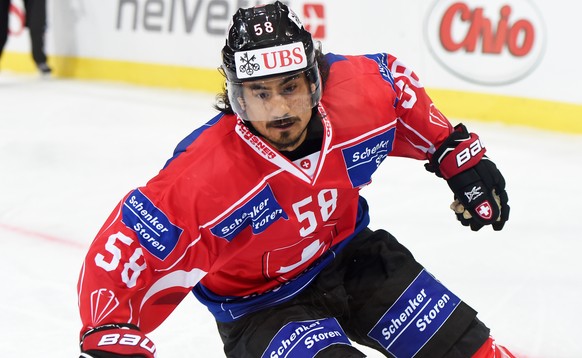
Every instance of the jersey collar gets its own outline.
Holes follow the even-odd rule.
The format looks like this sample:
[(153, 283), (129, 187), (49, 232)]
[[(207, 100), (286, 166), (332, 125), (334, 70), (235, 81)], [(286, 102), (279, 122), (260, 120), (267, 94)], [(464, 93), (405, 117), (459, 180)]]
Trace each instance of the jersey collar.
[(276, 166), (286, 171), (309, 184), (314, 184), (320, 174), (323, 164), (331, 146), (331, 141), (333, 132), (332, 127), (325, 110), (321, 102), (318, 106), (318, 110), (324, 129), (321, 153), (314, 176), (311, 177), (284, 156), (277, 150), (259, 136), (255, 135), (244, 123), (241, 118), (237, 116), (237, 122), (235, 127), (235, 131), (244, 142), (261, 157)]

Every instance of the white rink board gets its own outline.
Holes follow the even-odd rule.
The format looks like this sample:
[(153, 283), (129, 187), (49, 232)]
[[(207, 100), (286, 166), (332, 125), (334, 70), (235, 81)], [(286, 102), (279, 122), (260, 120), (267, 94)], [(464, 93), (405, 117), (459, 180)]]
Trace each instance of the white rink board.
[[(386, 1), (362, 0), (355, 2), (326, 0), (306, 1), (286, 1), (321, 40), (325, 51), (348, 54), (391, 52), (414, 69), (427, 87), (524, 97), (577, 104), (582, 104), (582, 91), (571, 91), (572, 83), (582, 83), (582, 70), (578, 63), (582, 50), (573, 31), (582, 11), (582, 2), (566, 0), (547, 1), (537, 0), (434, 0)], [(220, 50), (224, 43), (224, 33), (232, 14), (238, 6), (254, 6), (258, 1), (237, 0), (109, 0), (105, 1), (83, 0), (69, 1), (49, 0), (48, 53), (55, 55), (214, 69), (220, 64)], [(18, 36), (12, 36), (7, 46), (7, 51), (28, 52), (29, 43), (25, 31)], [(16, 32), (21, 29), (14, 15), (10, 26)], [(471, 22), (460, 17), (471, 13), (480, 20)], [(484, 30), (490, 34), (474, 36), (471, 31)]]

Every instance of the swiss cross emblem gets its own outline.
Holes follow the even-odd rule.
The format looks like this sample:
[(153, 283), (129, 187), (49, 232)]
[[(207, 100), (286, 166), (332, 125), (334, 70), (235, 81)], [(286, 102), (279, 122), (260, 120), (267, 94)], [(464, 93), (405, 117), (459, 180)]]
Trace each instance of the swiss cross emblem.
[(311, 161), (307, 159), (303, 159), (305, 160), (302, 160), (300, 164), (301, 168), (306, 169), (306, 170), (310, 169), (311, 165)]
[(482, 218), (486, 220), (490, 220), (492, 217), (493, 211), (491, 206), (489, 202), (485, 201), (478, 206), (477, 205), (476, 211), (478, 215)]
[(319, 39), (325, 39), (325, 18), (324, 5), (311, 3), (312, 4), (304, 4), (303, 11), (304, 17), (305, 29), (311, 33), (314, 38)]

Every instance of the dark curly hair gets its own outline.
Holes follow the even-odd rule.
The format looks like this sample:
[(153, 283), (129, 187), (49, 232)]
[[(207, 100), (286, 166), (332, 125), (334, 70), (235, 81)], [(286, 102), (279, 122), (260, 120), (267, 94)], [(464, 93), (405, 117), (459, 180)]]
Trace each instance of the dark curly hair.
[[(213, 107), (217, 110), (225, 114), (235, 114), (229, 100), (227, 87), (226, 86), (226, 81), (223, 85), (223, 91), (216, 96), (216, 102)], [(315, 49), (315, 55), (318, 68), (319, 69), (322, 88), (322, 91), (325, 87), (325, 83), (327, 79), (329, 72), (329, 65), (323, 54), (320, 49)], [(219, 68), (219, 72), (226, 78), (226, 76), (222, 68)]]

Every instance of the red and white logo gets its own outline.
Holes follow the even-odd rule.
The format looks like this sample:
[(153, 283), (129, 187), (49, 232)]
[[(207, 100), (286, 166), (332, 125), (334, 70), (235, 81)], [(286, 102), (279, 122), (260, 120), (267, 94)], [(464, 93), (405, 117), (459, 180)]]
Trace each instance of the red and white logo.
[(236, 129), (237, 133), (259, 154), (265, 158), (271, 160), (273, 159), (278, 155), (258, 137), (253, 134), (241, 120), (237, 124)]
[(472, 142), (465, 148), (456, 155), (456, 160), (457, 168), (461, 168), (461, 167), (469, 162), (474, 158), (472, 165), (477, 160), (481, 159), (483, 155), (479, 155), (485, 149), (481, 142), (479, 138), (477, 138)]
[(525, 77), (535, 69), (543, 56), (546, 39), (543, 19), (540, 13), (529, 0), (437, 0), (428, 14), (425, 30), (425, 36), (431, 50), (440, 64), (455, 75), (471, 82), (488, 85), (500, 85), (515, 82)]
[(235, 60), (237, 75), (239, 79), (243, 79), (273, 75), (303, 69), (307, 67), (307, 59), (304, 47), (302, 42), (249, 51), (243, 51), (235, 53)]
[(25, 27), (25, 13), (23, 9), (13, 4), (10, 4), (9, 9), (9, 22), (8, 31), (11, 36), (18, 36), (24, 31)]
[(313, 38), (320, 40), (324, 39), (326, 34), (325, 19), (325, 9), (323, 4), (310, 4), (304, 4), (303, 8), (303, 12), (305, 27), (305, 29), (311, 33)]
[(485, 201), (475, 208), (478, 215), (482, 218), (486, 220), (490, 220), (491, 219), (493, 214), (493, 210), (489, 202)]
[(135, 356), (136, 351), (130, 347), (140, 347), (157, 357), (155, 345), (149, 338), (139, 335), (128, 333), (121, 334), (119, 333), (104, 334), (97, 344), (97, 347), (110, 346), (117, 346), (112, 349), (123, 356), (130, 355)]
[(285, 282), (294, 277), (296, 272), (303, 270), (312, 262), (317, 258), (324, 254), (331, 245), (332, 239), (327, 242), (321, 241), (310, 236), (290, 246), (277, 249), (264, 253), (263, 258), (263, 275), (269, 279), (275, 279), (280, 282)]
[(448, 128), (448, 121), (447, 121), (445, 116), (437, 109), (433, 103), (431, 103), (430, 106), (429, 119), (430, 123), (444, 128)]
[(96, 290), (91, 293), (91, 306), (92, 324), (96, 325), (105, 319), (113, 310), (119, 306), (119, 301), (116, 296), (114, 292), (105, 288), (100, 289)]
[(303, 159), (300, 164), (301, 168), (305, 170), (307, 170), (311, 168), (311, 161), (308, 159)]

